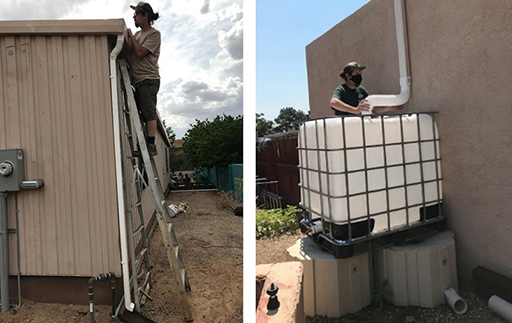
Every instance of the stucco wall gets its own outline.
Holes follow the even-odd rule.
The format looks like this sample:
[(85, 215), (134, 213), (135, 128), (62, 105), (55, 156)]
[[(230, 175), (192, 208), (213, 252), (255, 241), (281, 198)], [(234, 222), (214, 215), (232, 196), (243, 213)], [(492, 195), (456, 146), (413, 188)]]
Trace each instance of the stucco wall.
[[(411, 98), (405, 109), (409, 111), (439, 111), (437, 118), (441, 141), (444, 211), (448, 218), (449, 228), (455, 232), (459, 277), (465, 280), (471, 279), (471, 270), (479, 264), (512, 277), (512, 244), (509, 237), (512, 227), (512, 151), (511, 147), (512, 127), (512, 93), (509, 89), (512, 83), (512, 61), (510, 54), (512, 47), (512, 0), (440, 0), (418, 1), (405, 0), (410, 60), (410, 74), (412, 78)], [(363, 84), (372, 94), (394, 94), (399, 92), (393, 0), (373, 0), (310, 44), (306, 48), (311, 116), (317, 118), (332, 114), (329, 104), (333, 89), (342, 82), (339, 73), (345, 63), (355, 60), (368, 67), (363, 74)]]

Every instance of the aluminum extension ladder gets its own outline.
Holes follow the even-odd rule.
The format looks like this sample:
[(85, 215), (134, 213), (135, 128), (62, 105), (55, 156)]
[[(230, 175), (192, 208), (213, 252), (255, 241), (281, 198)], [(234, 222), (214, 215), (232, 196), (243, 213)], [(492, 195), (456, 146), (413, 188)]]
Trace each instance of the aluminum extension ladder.
[[(134, 302), (136, 311), (140, 312), (140, 307), (144, 302), (144, 298), (141, 294), (146, 294), (152, 286), (151, 269), (148, 253), (148, 238), (142, 208), (142, 196), (141, 191), (148, 185), (144, 177), (145, 173), (144, 169), (139, 169), (138, 158), (132, 157), (132, 153), (123, 160), (123, 178), (125, 179), (124, 186), (127, 193), (125, 197), (125, 204), (127, 208), (125, 216), (127, 224), (128, 247), (131, 273), (130, 280), (130, 285), (134, 292)], [(123, 115), (119, 115), (120, 133), (125, 135), (121, 141), (122, 152), (134, 152), (134, 147), (130, 114), (124, 103), (126, 100), (125, 92), (119, 83), (118, 87), (120, 92), (119, 98), (122, 100)], [(135, 247), (141, 241), (142, 247), (137, 256)], [(134, 231), (134, 216), (136, 219), (138, 214), (138, 227)], [(144, 278), (143, 282), (139, 282), (140, 278)]]
[[(141, 152), (145, 171), (149, 182), (145, 183), (143, 174), (139, 169), (133, 157), (131, 158), (136, 180), (131, 183), (140, 188), (140, 184), (148, 186), (156, 209), (156, 215), (162, 236), (163, 241), (166, 248), (169, 263), (178, 291), (182, 310), (184, 314), (185, 321), (189, 322), (193, 320), (187, 292), (191, 291), (190, 285), (181, 255), (178, 243), (171, 220), (176, 214), (167, 207), (164, 194), (157, 171), (156, 165), (153, 159), (149, 155), (141, 121), (139, 115), (136, 104), (129, 75), (128, 66), (125, 60), (118, 60), (121, 73), (121, 79), (123, 83), (125, 91), (125, 104), (123, 108), (127, 117), (127, 124), (130, 129), (127, 133), (127, 136), (131, 137), (131, 124), (129, 120), (133, 121), (137, 139)], [(147, 240), (144, 233), (142, 240), (144, 238), (143, 247), (138, 257), (134, 257), (135, 252), (131, 253), (131, 262), (136, 308), (140, 294), (140, 290), (144, 287), (138, 288), (137, 284), (137, 272), (140, 265), (144, 260), (147, 266), (146, 281), (150, 282), (149, 261), (147, 257)], [(130, 210), (137, 208), (141, 218), (141, 224), (136, 230), (130, 229), (134, 234), (145, 232), (144, 222), (142, 216), (140, 193), (140, 189), (137, 189), (137, 200), (135, 204), (129, 204)], [(130, 149), (133, 154), (134, 148), (132, 139), (127, 141), (130, 142)], [(132, 223), (130, 215), (128, 225)]]

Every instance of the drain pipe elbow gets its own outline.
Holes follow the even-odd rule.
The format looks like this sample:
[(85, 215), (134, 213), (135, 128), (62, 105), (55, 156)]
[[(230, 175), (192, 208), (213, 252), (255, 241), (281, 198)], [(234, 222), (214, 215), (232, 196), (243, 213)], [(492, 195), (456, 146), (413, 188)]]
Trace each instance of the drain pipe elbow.
[(453, 288), (448, 288), (443, 291), (443, 293), (445, 297), (445, 299), (449, 306), (453, 309), (455, 313), (459, 315), (464, 314), (467, 310), (467, 304), (465, 300), (461, 298)]
[(409, 101), (411, 89), (411, 78), (408, 72), (407, 65), (408, 67), (407, 42), (406, 17), (404, 6), (404, 0), (394, 0), (394, 6), (397, 47), (399, 73), (400, 93), (396, 95), (371, 95), (367, 97), (371, 110), (375, 107), (390, 106), (403, 105)]
[(396, 95), (371, 95), (366, 98), (371, 108), (378, 107), (402, 105), (408, 102), (410, 97), (411, 87), (411, 77), (407, 76), (403, 76), (405, 77), (400, 77), (400, 82), (401, 92)]
[(118, 56), (121, 52), (123, 48), (124, 42), (124, 36), (123, 34), (119, 34), (117, 37), (116, 45), (110, 54), (110, 60), (116, 60)]
[(512, 322), (512, 304), (501, 298), (495, 295), (494, 295), (489, 298), (488, 304), (489, 308), (502, 317), (510, 322)]

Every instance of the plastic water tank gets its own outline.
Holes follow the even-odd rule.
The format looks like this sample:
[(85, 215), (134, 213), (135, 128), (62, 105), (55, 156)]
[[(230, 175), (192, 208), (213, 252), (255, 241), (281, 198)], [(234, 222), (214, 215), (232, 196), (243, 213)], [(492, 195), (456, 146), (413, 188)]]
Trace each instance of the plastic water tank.
[(355, 116), (318, 119), (306, 122), (299, 128), (299, 148), (301, 200), (301, 206), (310, 212), (312, 218), (323, 217), (325, 221), (339, 225), (361, 221), (370, 218), (375, 220), (373, 233), (395, 229), (421, 221), (421, 210), (437, 207), (442, 199), (441, 172), (439, 142), (439, 137), (433, 115), (420, 113), (393, 116), (365, 117)]

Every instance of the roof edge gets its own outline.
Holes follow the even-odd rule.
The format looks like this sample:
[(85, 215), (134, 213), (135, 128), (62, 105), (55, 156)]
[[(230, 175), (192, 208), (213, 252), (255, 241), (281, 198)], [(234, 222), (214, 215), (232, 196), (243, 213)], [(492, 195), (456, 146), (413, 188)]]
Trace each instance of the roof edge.
[(123, 17), (116, 19), (72, 20), (22, 20), (0, 21), (0, 35), (70, 35), (74, 34), (87, 35), (122, 34), (126, 27)]

